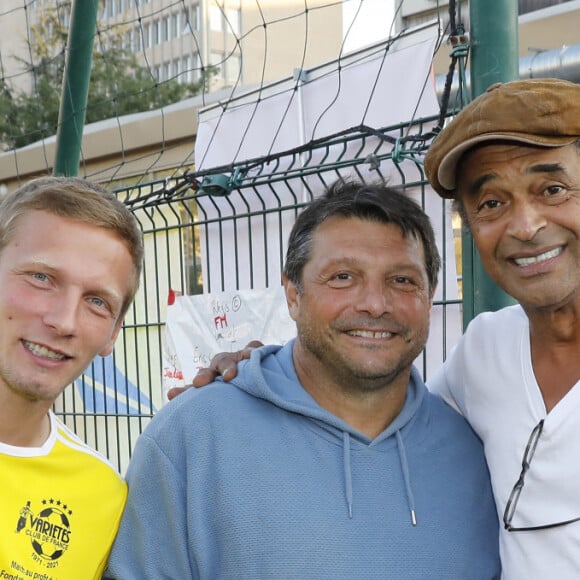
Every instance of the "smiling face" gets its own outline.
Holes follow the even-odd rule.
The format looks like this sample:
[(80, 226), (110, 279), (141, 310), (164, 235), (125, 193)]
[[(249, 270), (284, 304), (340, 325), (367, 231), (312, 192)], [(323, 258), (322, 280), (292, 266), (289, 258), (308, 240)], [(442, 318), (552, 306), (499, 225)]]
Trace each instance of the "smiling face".
[[(310, 255), (303, 269), (300, 291), (288, 278), (284, 280), (290, 313), (297, 324), (298, 336), (294, 352), (296, 366), (302, 382), (313, 376), (312, 384), (303, 386), (314, 388), (316, 383), (336, 386), (344, 392), (367, 392), (390, 388), (394, 381), (406, 388), (412, 363), (422, 350), (427, 340), (431, 299), (422, 243), (411, 236), (404, 238), (399, 226), (373, 221), (335, 216), (326, 220), (314, 230)], [(301, 377), (300, 369), (307, 371)]]
[(125, 243), (108, 230), (54, 215), (48, 212), (33, 210), (20, 217), (14, 235), (0, 254), (0, 395), (3, 400), (13, 395), (32, 401), (45, 401), (48, 407), (65, 387), (78, 377), (97, 354), (110, 355), (122, 322), (120, 314), (123, 302), (132, 290), (134, 271), (133, 261)]
[(461, 161), (458, 179), (458, 192), (483, 264), (496, 283), (525, 306), (532, 308), (557, 308), (578, 300), (580, 285), (580, 151), (575, 145), (558, 148), (537, 148), (506, 143), (485, 145), (471, 151)]

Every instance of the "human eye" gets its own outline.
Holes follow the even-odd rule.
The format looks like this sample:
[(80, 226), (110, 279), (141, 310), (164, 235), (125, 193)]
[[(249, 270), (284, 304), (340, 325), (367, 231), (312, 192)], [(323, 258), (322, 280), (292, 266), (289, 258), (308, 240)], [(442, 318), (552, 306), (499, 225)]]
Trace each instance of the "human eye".
[(558, 184), (556, 185), (549, 185), (545, 190), (545, 194), (551, 196), (556, 195), (563, 192), (567, 189), (563, 186)]
[(551, 184), (543, 188), (541, 194), (545, 201), (548, 203), (556, 205), (565, 201), (569, 198), (569, 188), (561, 184)]
[(31, 271), (27, 273), (28, 279), (32, 285), (38, 288), (45, 288), (49, 285), (50, 281), (50, 277), (46, 274), (42, 272), (35, 271)]
[(90, 300), (91, 303), (96, 306), (100, 307), (104, 307), (106, 306), (106, 302), (102, 299), (98, 297), (91, 297)]
[(328, 282), (331, 287), (340, 288), (348, 286), (352, 283), (353, 279), (353, 275), (348, 272), (341, 271), (331, 274), (328, 279)]
[(393, 278), (394, 283), (395, 283), (399, 285), (408, 285), (413, 283), (412, 279), (407, 276), (402, 275), (398, 275)]
[(502, 202), (497, 199), (487, 199), (478, 204), (477, 209), (479, 213), (488, 211), (489, 212), (497, 209), (502, 206)]
[(471, 208), (466, 205), (467, 210), (474, 220), (493, 220), (501, 216), (506, 205), (505, 201), (499, 198), (499, 196), (490, 193), (481, 196), (477, 201), (471, 204)]
[(391, 280), (393, 287), (400, 291), (407, 292), (414, 292), (421, 287), (421, 284), (419, 278), (412, 275), (394, 275)]
[(98, 296), (89, 296), (87, 300), (90, 307), (92, 311), (99, 315), (103, 316), (114, 315), (113, 309), (108, 301)]

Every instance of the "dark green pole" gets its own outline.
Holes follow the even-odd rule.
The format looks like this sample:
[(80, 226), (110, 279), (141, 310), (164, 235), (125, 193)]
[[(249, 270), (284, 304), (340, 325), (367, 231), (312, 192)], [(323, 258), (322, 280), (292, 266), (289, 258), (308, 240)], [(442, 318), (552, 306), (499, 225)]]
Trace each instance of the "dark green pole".
[[(483, 93), (491, 85), (497, 82), (504, 82), (517, 79), (519, 75), (518, 18), (518, 0), (470, 0), (470, 42), (471, 46), (470, 67), (471, 89), (473, 98)], [(484, 269), (470, 234), (464, 233), (462, 239), (463, 318), (464, 328), (473, 317), (481, 312), (497, 310), (515, 302), (512, 298), (496, 286)]]
[(68, 37), (66, 60), (62, 89), (56, 144), (54, 174), (68, 176), (77, 175), (80, 161), (82, 139), (86, 110), (98, 9), (99, 0), (72, 0), (70, 27)]

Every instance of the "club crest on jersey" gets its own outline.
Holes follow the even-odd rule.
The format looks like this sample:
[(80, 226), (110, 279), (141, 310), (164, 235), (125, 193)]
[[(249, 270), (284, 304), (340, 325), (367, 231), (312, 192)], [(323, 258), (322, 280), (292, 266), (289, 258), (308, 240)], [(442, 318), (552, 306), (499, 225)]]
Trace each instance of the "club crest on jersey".
[(33, 551), (32, 556), (35, 561), (43, 563), (48, 567), (52, 568), (58, 565), (58, 561), (68, 549), (71, 538), (70, 518), (74, 512), (62, 501), (51, 498), (42, 500), (39, 512), (34, 511), (29, 500), (20, 510), (16, 525), (15, 533), (24, 535), (30, 540)]

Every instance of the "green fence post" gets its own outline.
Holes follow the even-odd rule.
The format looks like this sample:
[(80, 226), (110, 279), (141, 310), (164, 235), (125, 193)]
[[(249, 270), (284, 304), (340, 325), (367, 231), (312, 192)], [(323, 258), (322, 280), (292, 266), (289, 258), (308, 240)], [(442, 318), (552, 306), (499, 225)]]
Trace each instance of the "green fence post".
[(62, 89), (57, 132), (54, 171), (54, 175), (77, 175), (80, 161), (82, 139), (86, 110), (98, 9), (99, 0), (73, 0), (71, 10), (70, 27), (68, 37), (66, 60)]
[[(470, 39), (471, 49), (470, 66), (471, 88), (473, 98), (483, 93), (491, 85), (497, 82), (504, 82), (517, 79), (519, 75), (518, 18), (518, 0), (470, 0)], [(470, 234), (465, 232), (462, 235), (463, 322), (465, 328), (474, 316), (484, 311), (493, 311), (514, 303), (513, 299), (496, 286), (484, 269)]]

